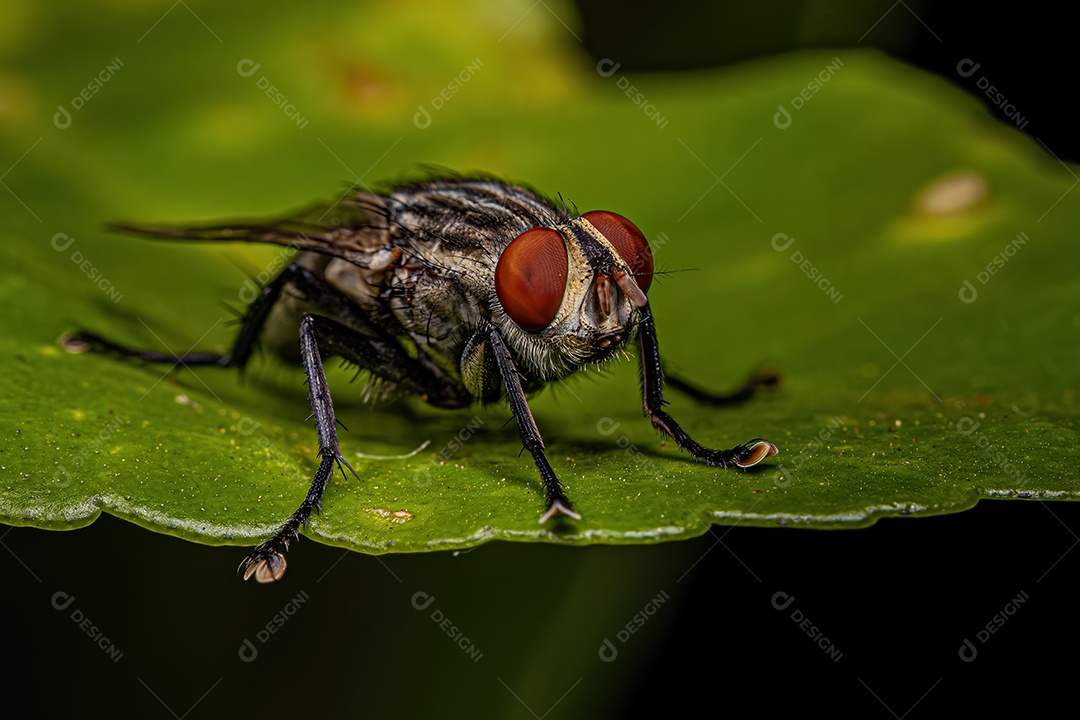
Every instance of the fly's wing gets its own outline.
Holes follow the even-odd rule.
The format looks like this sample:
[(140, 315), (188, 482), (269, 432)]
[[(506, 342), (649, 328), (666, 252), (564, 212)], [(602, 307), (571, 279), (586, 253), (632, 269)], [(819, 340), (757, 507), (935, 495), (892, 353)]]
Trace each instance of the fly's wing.
[(200, 226), (159, 226), (124, 223), (110, 225), (110, 229), (156, 239), (189, 241), (269, 243), (341, 258), (365, 266), (370, 258), (370, 251), (385, 244), (387, 237), (387, 214), (385, 200), (380, 196), (364, 192), (350, 192), (348, 196), (337, 201), (318, 204), (304, 211), (281, 218), (258, 221), (242, 221)]

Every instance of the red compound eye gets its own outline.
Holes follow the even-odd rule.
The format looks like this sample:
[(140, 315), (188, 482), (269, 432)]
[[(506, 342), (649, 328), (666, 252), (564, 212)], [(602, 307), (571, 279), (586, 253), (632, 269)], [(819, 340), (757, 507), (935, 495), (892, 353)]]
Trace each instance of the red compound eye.
[(501, 255), (495, 270), (495, 287), (498, 298), (508, 316), (523, 329), (529, 332), (537, 332), (552, 322), (560, 306), (565, 293), (568, 271), (568, 259), (565, 243), (559, 232), (549, 228), (533, 228), (521, 234), (508, 245)]
[(642, 232), (628, 219), (615, 213), (606, 211), (590, 211), (581, 216), (587, 220), (612, 244), (629, 266), (639, 287), (644, 294), (651, 285), (654, 266), (650, 247)]

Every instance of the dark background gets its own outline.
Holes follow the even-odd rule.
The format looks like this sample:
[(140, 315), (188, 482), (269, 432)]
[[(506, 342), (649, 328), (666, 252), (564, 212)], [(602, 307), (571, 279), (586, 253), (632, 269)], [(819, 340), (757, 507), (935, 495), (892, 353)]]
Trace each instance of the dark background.
[[(908, 63), (932, 71), (977, 98), (1004, 123), (1015, 126), (977, 85), (982, 76), (1002, 93), (1025, 120), (1023, 131), (1044, 143), (1058, 157), (1075, 162), (1080, 156), (1072, 99), (1077, 69), (1077, 27), (1070, 10), (1044, 3), (1013, 3), (1003, 7), (965, 0), (954, 2), (898, 2), (856, 3), (773, 0), (750, 3), (724, 2), (716, 3), (577, 0), (585, 25), (583, 39), (587, 50), (597, 58), (612, 58), (621, 63), (623, 72), (666, 72), (722, 66), (805, 48), (874, 47)], [(966, 78), (957, 73), (958, 62), (967, 58), (979, 64), (978, 71)]]
[[(0, 539), (5, 583), (0, 605), (9, 625), (4, 644), (4, 685), (20, 717), (91, 716), (198, 717), (305, 713), (373, 717), (414, 717), (411, 706), (439, 707), (444, 717), (470, 716), (495, 698), (509, 717), (531, 717), (498, 682), (512, 686), (536, 716), (559, 717), (634, 717), (762, 712), (766, 715), (807, 712), (873, 718), (1016, 713), (1024, 717), (1044, 716), (1070, 701), (1075, 678), (1075, 595), (1077, 505), (1034, 501), (988, 501), (961, 515), (884, 520), (867, 530), (837, 531), (716, 527), (702, 538), (656, 546), (567, 548), (494, 542), (457, 557), (450, 553), (371, 557), (303, 540), (290, 554), (288, 582), (270, 589), (243, 583), (228, 572), (246, 554), (242, 548), (210, 548), (159, 535), (108, 516), (73, 534), (14, 528)], [(427, 617), (409, 604), (415, 591), (424, 590), (485, 655), (474, 665)], [(551, 641), (565, 647), (567, 667), (535, 667), (541, 689), (524, 687), (513, 664)], [(609, 617), (629, 619), (662, 591), (670, 599), (624, 644)], [(115, 664), (67, 617), (78, 607), (124, 654)], [(255, 634), (300, 591), (310, 598), (265, 645)], [(840, 654), (835, 662), (791, 617), (797, 609)], [(1022, 593), (1028, 598), (984, 643), (977, 634)], [(52, 609), (51, 598), (60, 590), (76, 597), (66, 613)], [(244, 637), (256, 644), (258, 660), (246, 665), (238, 656)], [(605, 636), (619, 649), (617, 663), (598, 660)], [(971, 663), (959, 658), (965, 638), (979, 653)], [(784, 611), (772, 604), (780, 591), (795, 599)]]
[[(412, 676), (415, 692), (438, 696), (447, 716), (472, 715), (473, 704), (440, 667), (461, 667), (461, 653), (408, 605), (414, 588), (430, 591), (488, 655), (486, 673), (502, 648), (527, 654), (563, 616), (585, 628), (590, 605), (625, 603), (634, 613), (662, 588), (672, 599), (621, 651), (619, 667), (595, 663), (565, 698), (525, 696), (535, 717), (620, 716), (814, 712), (865, 717), (926, 717), (985, 711), (1040, 716), (1069, 703), (1076, 665), (1075, 579), (1080, 506), (1034, 500), (985, 503), (958, 515), (885, 520), (868, 529), (836, 532), (718, 527), (699, 539), (650, 547), (564, 548), (490, 543), (458, 558), (448, 553), (374, 558), (302, 541), (286, 587), (264, 589), (241, 583), (227, 571), (245, 555), (239, 548), (209, 548), (158, 535), (107, 516), (77, 534), (0, 528), (1, 611), (11, 627), (4, 643), (5, 715), (111, 714), (155, 716), (288, 715), (409, 716), (413, 697), (381, 682), (388, 675)], [(806, 47), (873, 46), (940, 75), (993, 108), (974, 84), (985, 75), (1029, 121), (1024, 130), (1065, 160), (1080, 158), (1067, 91), (1076, 67), (1074, 23), (1030, 2), (1001, 12), (976, 3), (898, 3), (861, 41), (867, 22), (811, 22), (807, 3), (718, 4), (581, 2), (585, 45), (596, 58), (616, 58), (627, 72), (664, 72), (725, 65)], [(122, 686), (101, 650), (49, 603), (57, 591), (68, 592), (96, 625), (107, 629), (138, 677)], [(249, 665), (239, 662), (236, 649), (303, 587), (312, 598)], [(605, 581), (604, 569), (655, 573), (647, 592)], [(843, 654), (836, 663), (790, 617), (797, 609)], [(1029, 598), (984, 644), (976, 634), (1022, 592)], [(467, 606), (453, 587), (491, 587), (490, 608)], [(519, 631), (485, 615), (529, 617), (537, 632), (503, 637)], [(599, 680), (619, 689), (601, 701), (585, 689)], [(955, 68), (965, 57), (981, 64), (977, 75), (962, 79)], [(963, 662), (958, 653), (966, 638), (979, 650), (974, 662)], [(796, 598), (784, 612), (771, 604), (777, 591)], [(581, 641), (590, 648), (619, 628), (607, 628)], [(236, 628), (236, 607), (249, 607), (251, 623)], [(814, 13), (827, 15), (842, 6), (818, 3)], [(888, 3), (859, 10), (879, 16)], [(346, 677), (334, 666), (349, 660)], [(137, 631), (153, 625), (152, 638)]]

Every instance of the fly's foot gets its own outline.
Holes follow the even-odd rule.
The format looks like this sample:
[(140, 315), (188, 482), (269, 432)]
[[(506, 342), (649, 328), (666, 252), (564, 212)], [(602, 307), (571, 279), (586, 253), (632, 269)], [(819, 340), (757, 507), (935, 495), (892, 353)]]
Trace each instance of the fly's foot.
[(558, 515), (563, 515), (576, 520), (581, 520), (580, 514), (574, 511), (569, 500), (563, 494), (553, 495), (548, 497), (548, 507), (546, 511), (539, 521), (541, 524), (545, 523), (550, 519)]
[(72, 354), (80, 354), (92, 349), (92, 342), (94, 336), (87, 337), (88, 333), (79, 333), (72, 334), (65, 333), (59, 338), (58, 343), (63, 349)]
[(238, 570), (242, 574), (245, 581), (253, 577), (259, 584), (266, 584), (279, 581), (283, 577), (287, 565), (284, 554), (277, 549), (278, 541), (274, 538), (259, 545), (241, 564)]
[(690, 448), (691, 454), (695, 459), (703, 461), (710, 466), (726, 468), (733, 464), (741, 468), (749, 468), (767, 458), (777, 454), (778, 450), (774, 444), (761, 438), (757, 438), (728, 450), (710, 450), (699, 446)]
[(770, 442), (760, 438), (757, 438), (746, 443), (731, 450), (732, 455), (732, 459), (738, 467), (747, 468), (755, 465), (766, 458), (778, 454), (778, 450), (776, 446)]

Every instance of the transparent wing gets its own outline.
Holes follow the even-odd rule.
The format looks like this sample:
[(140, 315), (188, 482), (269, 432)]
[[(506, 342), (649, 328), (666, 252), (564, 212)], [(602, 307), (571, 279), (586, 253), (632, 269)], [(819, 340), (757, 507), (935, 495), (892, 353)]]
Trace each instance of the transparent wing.
[(387, 221), (385, 201), (382, 197), (369, 193), (350, 193), (336, 201), (317, 204), (297, 213), (275, 219), (229, 222), (190, 226), (150, 225), (123, 222), (111, 224), (109, 229), (156, 239), (170, 240), (216, 242), (248, 242), (272, 244), (339, 257), (354, 261), (365, 260), (371, 248), (385, 244), (387, 235)]

